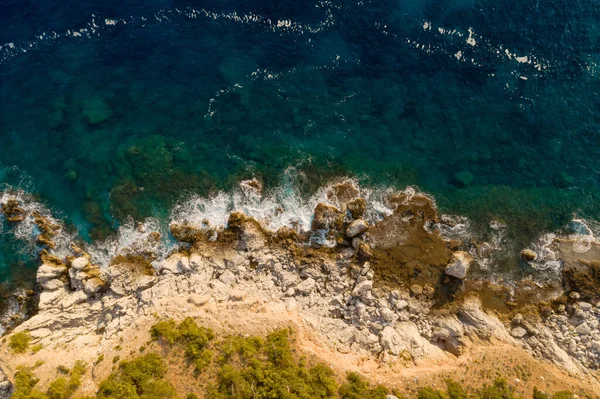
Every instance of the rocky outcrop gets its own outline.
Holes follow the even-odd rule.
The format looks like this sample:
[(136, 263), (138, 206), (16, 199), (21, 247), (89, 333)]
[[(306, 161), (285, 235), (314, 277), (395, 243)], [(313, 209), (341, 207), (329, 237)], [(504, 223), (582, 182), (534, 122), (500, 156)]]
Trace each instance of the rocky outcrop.
[(451, 262), (445, 267), (445, 273), (450, 276), (452, 276), (461, 280), (465, 279), (467, 275), (470, 265), (473, 260), (472, 256), (468, 253), (463, 251), (455, 251), (453, 255)]

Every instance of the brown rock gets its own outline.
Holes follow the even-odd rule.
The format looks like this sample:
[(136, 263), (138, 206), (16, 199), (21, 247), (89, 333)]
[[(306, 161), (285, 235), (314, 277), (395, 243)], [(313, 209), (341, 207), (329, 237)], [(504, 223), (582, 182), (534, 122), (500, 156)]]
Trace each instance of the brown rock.
[(311, 227), (312, 230), (325, 230), (330, 229), (339, 225), (343, 218), (340, 211), (336, 208), (322, 203), (320, 203), (315, 207), (314, 215)]
[(536, 257), (538, 256), (537, 253), (529, 249), (526, 249), (522, 250), (520, 255), (523, 260), (528, 261), (533, 261), (538, 258)]
[(7, 221), (14, 223), (23, 221), (26, 217), (26, 213), (24, 209), (19, 206), (19, 202), (15, 199), (10, 199), (4, 204), (2, 204), (1, 209), (2, 212)]

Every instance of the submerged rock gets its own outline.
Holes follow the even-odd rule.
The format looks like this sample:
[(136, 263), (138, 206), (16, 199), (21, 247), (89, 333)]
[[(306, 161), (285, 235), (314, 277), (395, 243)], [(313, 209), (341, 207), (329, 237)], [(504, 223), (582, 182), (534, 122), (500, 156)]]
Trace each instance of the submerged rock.
[(455, 174), (454, 177), (455, 182), (459, 185), (466, 186), (464, 187), (468, 186), (473, 182), (474, 178), (473, 174), (469, 171), (462, 171), (460, 172)]

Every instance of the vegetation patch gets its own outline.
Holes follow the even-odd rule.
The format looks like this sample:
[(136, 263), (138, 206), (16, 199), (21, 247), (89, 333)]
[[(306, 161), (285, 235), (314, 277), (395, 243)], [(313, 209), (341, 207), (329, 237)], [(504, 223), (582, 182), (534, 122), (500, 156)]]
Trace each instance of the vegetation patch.
[(85, 363), (78, 361), (71, 370), (58, 370), (67, 376), (61, 376), (51, 382), (47, 391), (45, 392), (36, 388), (39, 381), (35, 376), (34, 372), (34, 368), (26, 367), (20, 367), (15, 375), (14, 391), (12, 399), (67, 399), (72, 398), (74, 394), (81, 385), (83, 376), (86, 370)]
[(25, 353), (28, 349), (32, 339), (29, 331), (25, 331), (14, 334), (10, 337), (9, 342), (9, 346), (11, 350), (15, 353)]

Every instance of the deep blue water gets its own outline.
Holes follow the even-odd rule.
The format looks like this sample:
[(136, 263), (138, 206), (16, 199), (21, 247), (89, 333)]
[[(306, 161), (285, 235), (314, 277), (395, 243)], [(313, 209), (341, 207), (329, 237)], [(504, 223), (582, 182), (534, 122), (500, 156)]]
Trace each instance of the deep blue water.
[[(24, 187), (82, 231), (90, 239), (104, 237), (129, 216), (137, 218), (163, 213), (186, 191), (203, 193), (228, 188), (239, 178), (257, 174), (273, 184), (288, 165), (302, 165), (314, 187), (330, 175), (357, 175), (368, 183), (399, 187), (414, 184), (435, 195), (442, 210), (464, 214), (484, 223), (495, 217), (508, 222), (515, 240), (525, 243), (540, 232), (558, 227), (575, 214), (596, 220), (600, 207), (600, 9), (597, 0), (485, 1), (468, 0), (322, 1), (114, 1), (0, 0), (0, 171), (0, 183)], [(0, 237), (0, 278), (11, 281), (30, 259), (25, 255), (14, 255), (14, 241), (6, 233)]]

